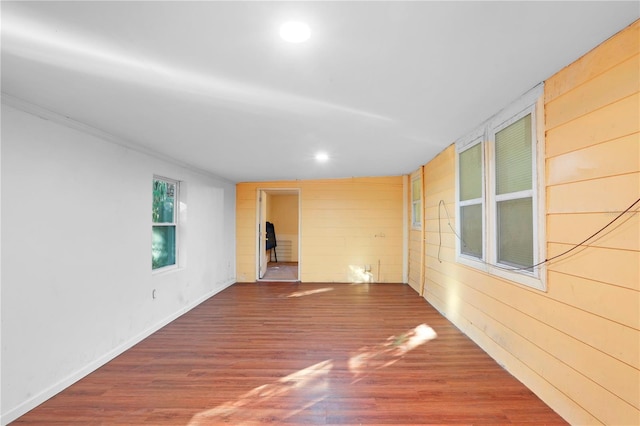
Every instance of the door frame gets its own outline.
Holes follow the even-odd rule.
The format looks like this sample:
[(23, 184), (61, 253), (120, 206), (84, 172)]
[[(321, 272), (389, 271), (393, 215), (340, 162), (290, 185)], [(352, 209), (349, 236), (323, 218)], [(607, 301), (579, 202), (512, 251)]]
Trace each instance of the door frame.
[(268, 207), (268, 201), (262, 199), (262, 194), (271, 195), (297, 195), (297, 205), (298, 213), (297, 234), (298, 238), (297, 245), (297, 262), (298, 266), (297, 274), (298, 280), (281, 280), (286, 282), (291, 281), (300, 281), (301, 273), (301, 188), (284, 188), (258, 187), (256, 193), (256, 236), (255, 240), (256, 248), (256, 282), (263, 281), (262, 276), (262, 272), (263, 248), (266, 247), (266, 231), (263, 224), (266, 222), (266, 217), (263, 217)]

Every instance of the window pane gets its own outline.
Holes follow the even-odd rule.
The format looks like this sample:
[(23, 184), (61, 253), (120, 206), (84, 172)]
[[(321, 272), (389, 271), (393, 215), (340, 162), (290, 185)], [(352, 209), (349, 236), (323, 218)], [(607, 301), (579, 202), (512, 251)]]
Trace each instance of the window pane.
[(496, 133), (495, 137), (496, 161), (496, 194), (503, 194), (532, 189), (532, 152), (531, 115), (529, 114), (511, 125)]
[(479, 143), (459, 154), (459, 159), (460, 201), (479, 198), (482, 196), (482, 144)]
[(420, 179), (416, 179), (412, 181), (412, 201), (415, 201), (420, 200), (421, 186), (421, 181)]
[(176, 226), (153, 226), (152, 245), (152, 269), (155, 269), (170, 265), (175, 265), (176, 240), (175, 242)]
[(461, 207), (462, 246), (461, 251), (464, 254), (480, 258), (482, 258), (483, 253), (482, 248), (483, 244), (482, 237), (482, 205), (480, 204), (475, 205), (465, 206)]
[(175, 190), (176, 185), (174, 183), (168, 182), (162, 180), (154, 179), (153, 184), (153, 201), (152, 218), (154, 223), (174, 223)]
[(412, 206), (412, 214), (413, 224), (416, 225), (420, 225), (421, 223), (421, 203), (419, 202), (415, 202)]
[(498, 238), (498, 262), (512, 266), (523, 267), (533, 265), (533, 219), (532, 198), (525, 198), (498, 202), (497, 218)]

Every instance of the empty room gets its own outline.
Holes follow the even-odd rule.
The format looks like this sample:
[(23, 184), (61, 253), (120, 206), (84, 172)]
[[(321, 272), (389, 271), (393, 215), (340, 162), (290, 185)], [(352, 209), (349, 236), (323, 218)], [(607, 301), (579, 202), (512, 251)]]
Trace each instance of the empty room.
[(640, 4), (636, 1), (505, 2), (469, 1), (109, 1), (105, 2), (1, 1), (0, 261), (0, 424), (199, 425), (315, 424), (320, 425), (513, 424), (640, 425)]

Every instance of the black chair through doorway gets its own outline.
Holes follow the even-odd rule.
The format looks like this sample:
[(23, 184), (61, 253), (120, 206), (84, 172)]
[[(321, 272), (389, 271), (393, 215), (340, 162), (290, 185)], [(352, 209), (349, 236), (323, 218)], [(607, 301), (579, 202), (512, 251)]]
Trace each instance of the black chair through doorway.
[(269, 261), (272, 261), (271, 257), (272, 253), (275, 257), (275, 262), (278, 263), (277, 257), (276, 246), (277, 248), (277, 243), (274, 225), (270, 222), (266, 221), (266, 249), (269, 250)]

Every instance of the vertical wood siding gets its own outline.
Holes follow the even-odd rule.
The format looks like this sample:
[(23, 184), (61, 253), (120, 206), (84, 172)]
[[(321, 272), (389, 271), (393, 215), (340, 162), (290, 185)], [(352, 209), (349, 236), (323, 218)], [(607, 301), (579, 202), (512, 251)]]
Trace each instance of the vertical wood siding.
[[(438, 207), (440, 200), (444, 201), (455, 227), (455, 149), (452, 145), (425, 166), (426, 196), (426, 278), (425, 297), (490, 354), (572, 424), (640, 425), (640, 213), (630, 212), (610, 232), (567, 257), (551, 263), (547, 270), (547, 292), (537, 291), (481, 272), (455, 262), (456, 237), (449, 227), (445, 209)], [(578, 243), (611, 220), (640, 196), (640, 123), (639, 62), (640, 24), (636, 22), (545, 82), (546, 226), (547, 258), (559, 253)], [(410, 248), (411, 270), (419, 247), (412, 243)]]
[[(389, 177), (246, 183), (241, 183), (236, 186), (237, 206), (237, 281), (255, 282), (256, 246), (256, 188), (299, 188), (301, 208), (300, 226), (301, 244), (300, 248), (301, 282), (350, 282), (368, 280), (372, 282), (402, 282), (403, 260), (403, 176)], [(365, 265), (370, 265), (370, 272), (363, 271)]]

